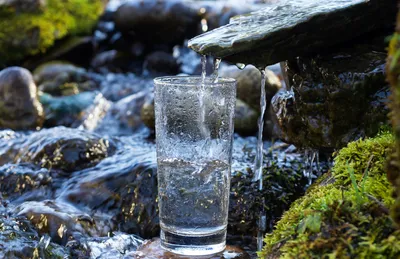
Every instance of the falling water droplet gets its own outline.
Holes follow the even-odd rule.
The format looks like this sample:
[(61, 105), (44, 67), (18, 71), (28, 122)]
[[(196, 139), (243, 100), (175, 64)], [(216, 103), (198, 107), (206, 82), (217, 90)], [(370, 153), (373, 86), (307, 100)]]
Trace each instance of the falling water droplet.
[(214, 70), (212, 76), (211, 76), (213, 83), (217, 83), (219, 78), (219, 67), (222, 60), (220, 58), (216, 58), (214, 61)]
[(202, 33), (203, 32), (207, 32), (208, 30), (208, 23), (206, 19), (202, 19), (201, 22)]
[(236, 65), (239, 69), (243, 70), (246, 66), (245, 64), (241, 63), (236, 63)]

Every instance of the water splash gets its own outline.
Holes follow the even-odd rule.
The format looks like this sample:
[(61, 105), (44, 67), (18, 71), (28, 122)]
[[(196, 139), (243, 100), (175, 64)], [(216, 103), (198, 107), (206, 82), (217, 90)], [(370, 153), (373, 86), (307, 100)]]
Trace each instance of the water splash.
[(313, 180), (313, 179), (317, 177), (313, 172), (314, 166), (319, 174), (320, 169), (319, 162), (319, 152), (318, 150), (310, 149), (306, 149), (304, 152), (305, 158), (305, 162), (306, 166), (304, 170), (303, 169), (303, 174), (308, 180), (308, 185), (311, 185)]
[[(263, 163), (263, 140), (262, 140), (264, 124), (264, 118), (267, 104), (265, 87), (266, 81), (266, 74), (265, 69), (260, 69), (261, 75), (261, 96), (260, 100), (261, 112), (260, 116), (258, 120), (258, 129), (259, 127), (258, 136), (255, 164), (254, 171), (254, 176), (253, 181), (258, 181), (259, 185), (258, 187), (260, 191), (263, 190), (263, 181), (262, 177)], [(257, 245), (258, 252), (261, 251), (263, 246), (263, 240), (264, 234), (266, 230), (266, 213), (263, 205), (260, 209), (258, 224)], [(261, 204), (265, 204), (264, 197)]]
[(220, 64), (222, 60), (223, 59), (217, 58), (214, 61), (214, 70), (212, 75), (211, 76), (211, 80), (214, 82), (212, 83), (217, 83), (219, 78), (219, 70)]
[(104, 118), (111, 107), (112, 103), (105, 98), (104, 97), (100, 92), (98, 95), (97, 94), (93, 103), (89, 108), (85, 110), (82, 116), (82, 123), (77, 127), (80, 129), (85, 129), (89, 131), (94, 131)]

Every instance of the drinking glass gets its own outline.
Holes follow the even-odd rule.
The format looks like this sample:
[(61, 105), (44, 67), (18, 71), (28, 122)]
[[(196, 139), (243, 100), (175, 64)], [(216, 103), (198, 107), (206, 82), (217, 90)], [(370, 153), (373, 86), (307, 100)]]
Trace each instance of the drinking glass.
[(232, 147), (234, 124), (233, 120), (236, 96), (236, 83), (234, 79), (224, 78), (215, 79), (210, 77), (162, 77), (154, 79), (155, 89), (155, 106), (159, 201), (161, 236), (161, 246), (165, 249), (174, 253), (185, 255), (205, 255), (218, 253), (225, 249), (226, 234), (228, 215)]

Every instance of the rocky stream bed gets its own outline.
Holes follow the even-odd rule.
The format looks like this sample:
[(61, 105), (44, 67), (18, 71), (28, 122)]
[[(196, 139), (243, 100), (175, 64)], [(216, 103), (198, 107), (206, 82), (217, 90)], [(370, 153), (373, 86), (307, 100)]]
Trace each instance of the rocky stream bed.
[[(397, 91), (398, 35), (392, 36), (395, 22), (396, 0), (311, 1), (301, 0), (228, 1), (52, 0), (7, 0), (0, 3), (0, 135), (0, 258), (144, 258), (184, 258), (160, 250), (157, 186), (157, 169), (154, 114), (153, 77), (166, 75), (197, 75), (201, 73), (201, 54), (209, 54), (206, 70), (209, 75), (213, 72), (213, 58), (223, 58), (218, 75), (237, 79), (237, 95), (227, 244), (227, 251), (210, 258), (398, 258), (400, 254), (400, 231), (397, 227), (399, 202), (394, 199), (392, 183), (398, 187), (398, 157), (393, 151), (398, 134), (393, 135), (389, 115), (397, 133), (397, 94), (389, 103), (391, 93)], [(260, 114), (261, 76), (259, 69), (266, 67), (266, 108), (264, 126), (262, 191), (253, 180), (257, 141), (257, 120)], [(266, 215), (264, 249), (256, 254), (260, 211)], [(392, 41), (387, 62), (388, 39)]]

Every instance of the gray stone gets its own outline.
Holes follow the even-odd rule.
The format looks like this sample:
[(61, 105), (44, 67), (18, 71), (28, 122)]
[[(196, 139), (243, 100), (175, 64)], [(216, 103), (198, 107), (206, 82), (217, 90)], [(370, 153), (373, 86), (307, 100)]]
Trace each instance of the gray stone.
[(261, 10), (245, 15), (233, 17), (229, 24), (194, 38), (189, 42), (189, 47), (202, 54), (212, 55), (234, 63), (252, 64), (258, 67), (263, 67), (296, 57), (327, 49), (336, 44), (353, 39), (366, 33), (381, 29), (387, 26), (392, 27), (395, 20), (397, 0), (391, 0), (294, 0), (278, 1)]
[(37, 88), (29, 71), (23, 68), (17, 67), (11, 67), (0, 71), (0, 128), (8, 128), (16, 130), (36, 129), (36, 128), (41, 126), (43, 122), (43, 108), (39, 101), (38, 102)]
[(80, 92), (94, 90), (98, 88), (100, 84), (99, 79), (92, 73), (87, 72), (86, 69), (78, 67), (70, 63), (62, 61), (52, 61), (43, 64), (36, 68), (33, 74), (34, 79), (39, 88), (39, 90), (52, 95), (59, 96), (72, 95), (76, 94)]
[[(242, 70), (238, 69), (236, 66), (222, 67), (219, 72), (220, 77), (228, 77), (235, 78), (237, 82), (237, 98), (242, 100), (258, 112), (260, 111), (261, 84), (261, 72), (255, 67), (250, 65)], [(279, 89), (281, 89), (282, 85), (279, 78), (270, 70), (266, 69), (266, 88), (267, 102), (269, 103), (271, 99)]]
[(257, 128), (258, 112), (253, 109), (247, 104), (239, 99), (236, 100), (235, 113), (235, 117), (234, 121), (235, 125), (235, 132), (236, 132), (242, 135), (252, 135), (256, 133), (257, 132)]
[(142, 41), (147, 43), (180, 44), (187, 37), (191, 37), (195, 35), (197, 26), (201, 18), (197, 10), (194, 9), (184, 1), (180, 0), (160, 1), (129, 1), (119, 7), (115, 14), (115, 27), (125, 34), (133, 34)]
[(80, 123), (82, 118), (82, 113), (88, 108), (93, 105), (97, 97), (102, 94), (96, 92), (85, 92), (77, 94), (68, 96), (55, 97), (49, 94), (41, 93), (40, 97), (40, 101), (43, 105), (46, 113), (45, 122), (46, 127), (62, 126), (66, 126), (71, 127)]
[(20, 151), (14, 158), (15, 162), (27, 162), (36, 164), (44, 168), (58, 169), (69, 173), (91, 167), (96, 165), (105, 158), (114, 154), (116, 148), (114, 142), (108, 139), (100, 137), (99, 135), (80, 130), (62, 127), (54, 127), (56, 128), (46, 129), (34, 133), (28, 136), (22, 144), (13, 146), (12, 149), (16, 149)]

